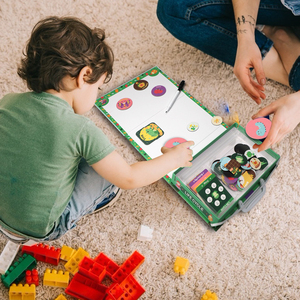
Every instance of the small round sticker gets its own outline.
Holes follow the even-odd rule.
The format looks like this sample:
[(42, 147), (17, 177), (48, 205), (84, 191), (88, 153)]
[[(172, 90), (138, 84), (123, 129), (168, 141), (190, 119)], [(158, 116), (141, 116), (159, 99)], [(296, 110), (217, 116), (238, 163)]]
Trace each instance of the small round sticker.
[(222, 123), (222, 118), (220, 116), (216, 116), (212, 118), (212, 121), (211, 119), (212, 124), (218, 126), (216, 125), (221, 125)]
[(147, 88), (148, 86), (148, 82), (145, 80), (139, 80), (135, 82), (133, 86), (135, 88), (133, 89), (139, 90), (143, 90)]
[(153, 96), (158, 96), (156, 97), (164, 95), (166, 93), (166, 89), (165, 87), (161, 85), (158, 85), (154, 87), (151, 92)]
[(117, 102), (116, 107), (120, 110), (124, 110), (128, 109), (132, 106), (133, 102), (130, 98), (123, 98), (121, 99)]
[(191, 122), (187, 127), (188, 131), (193, 132), (197, 131), (199, 128), (199, 124), (196, 122)]

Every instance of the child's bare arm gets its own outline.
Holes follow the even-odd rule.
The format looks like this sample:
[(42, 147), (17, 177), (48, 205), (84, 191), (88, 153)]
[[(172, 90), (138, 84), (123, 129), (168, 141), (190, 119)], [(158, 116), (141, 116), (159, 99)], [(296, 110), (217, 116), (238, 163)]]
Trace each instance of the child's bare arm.
[(169, 149), (164, 147), (162, 149), (163, 155), (149, 161), (138, 162), (130, 165), (115, 151), (110, 154), (98, 162), (92, 165), (95, 171), (107, 180), (117, 186), (123, 189), (131, 189), (140, 187), (151, 184), (164, 176), (171, 171), (180, 167), (187, 167), (192, 165), (191, 161), (192, 159), (192, 150), (188, 148), (194, 144), (191, 140)]

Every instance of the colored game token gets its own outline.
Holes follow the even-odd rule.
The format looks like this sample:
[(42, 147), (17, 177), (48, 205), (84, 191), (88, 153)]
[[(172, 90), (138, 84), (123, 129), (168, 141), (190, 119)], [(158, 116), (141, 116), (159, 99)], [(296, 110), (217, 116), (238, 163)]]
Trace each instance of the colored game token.
[(258, 118), (248, 122), (248, 123), (246, 126), (246, 132), (249, 137), (255, 139), (262, 139), (266, 138), (268, 134), (271, 127), (271, 122), (269, 119), (265, 118)]
[(199, 128), (199, 124), (196, 122), (191, 122), (187, 127), (188, 131), (193, 132), (197, 131)]
[(250, 163), (251, 167), (255, 170), (259, 170), (261, 167), (261, 162), (258, 158), (254, 157), (252, 159), (251, 157)]
[(238, 153), (234, 153), (231, 157), (231, 158), (236, 160), (239, 164), (244, 165), (248, 162), (246, 161), (248, 161), (246, 156), (242, 154)]
[(165, 87), (161, 85), (158, 85), (154, 87), (151, 92), (153, 96), (158, 96), (156, 97), (164, 95), (166, 93), (166, 89)]
[(143, 90), (147, 88), (148, 86), (148, 82), (145, 80), (139, 80), (135, 82), (133, 86), (135, 88), (133, 89), (139, 90)]
[(258, 159), (259, 159), (261, 163), (261, 166), (260, 170), (261, 170), (265, 169), (268, 164), (268, 163), (267, 159), (263, 157), (259, 157)]
[(211, 121), (213, 125), (216, 125), (217, 126), (222, 124), (222, 118), (219, 116), (214, 116)]
[(178, 137), (174, 138), (173, 138), (167, 141), (164, 146), (168, 148), (171, 148), (184, 142), (186, 142), (186, 140), (182, 138)]
[(251, 164), (250, 166), (250, 162), (245, 163), (247, 164), (241, 166), (241, 168), (245, 170), (249, 170), (252, 169)]
[(116, 107), (120, 110), (124, 110), (128, 109), (132, 106), (133, 102), (130, 98), (123, 98), (121, 99), (117, 102)]
[(243, 154), (248, 150), (250, 150), (250, 147), (248, 145), (244, 144), (236, 144), (234, 148), (234, 151), (237, 153)]
[(228, 170), (225, 165), (232, 159), (228, 157), (224, 157), (220, 159), (220, 166), (223, 171), (228, 171)]
[(249, 161), (252, 157), (256, 156), (255, 155), (254, 151), (250, 150), (246, 150), (248, 151), (245, 151), (244, 155), (246, 156)]
[(218, 161), (214, 161), (211, 167), (212, 171), (216, 174), (218, 175), (222, 175), (223, 174), (220, 164), (220, 160), (216, 160)]
[(252, 170), (251, 170), (244, 172), (238, 179), (237, 184), (237, 188), (241, 190), (245, 189), (252, 181), (256, 176), (255, 172)]
[(231, 177), (227, 177), (223, 175), (222, 180), (227, 186), (231, 184), (235, 184), (238, 180), (238, 178)]

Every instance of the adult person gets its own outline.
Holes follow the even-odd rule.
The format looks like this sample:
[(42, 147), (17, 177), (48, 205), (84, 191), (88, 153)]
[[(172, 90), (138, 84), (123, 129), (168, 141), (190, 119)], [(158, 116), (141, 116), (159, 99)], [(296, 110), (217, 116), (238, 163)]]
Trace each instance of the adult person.
[[(273, 114), (272, 126), (268, 136), (262, 144), (253, 146), (260, 152), (281, 141), (283, 137), (297, 126), (300, 120), (300, 41), (296, 34), (300, 24), (300, 1), (292, 0), (253, 0), (249, 1), (229, 0), (216, 1), (212, 0), (158, 0), (157, 13), (158, 18), (165, 28), (178, 39), (193, 46), (206, 53), (234, 67), (233, 70), (242, 87), (257, 104), (261, 104), (261, 99), (265, 99), (264, 86), (267, 78), (274, 80), (292, 88), (295, 92), (276, 100), (256, 113), (252, 118), (260, 117)], [(251, 76), (254, 71), (256, 79)]]

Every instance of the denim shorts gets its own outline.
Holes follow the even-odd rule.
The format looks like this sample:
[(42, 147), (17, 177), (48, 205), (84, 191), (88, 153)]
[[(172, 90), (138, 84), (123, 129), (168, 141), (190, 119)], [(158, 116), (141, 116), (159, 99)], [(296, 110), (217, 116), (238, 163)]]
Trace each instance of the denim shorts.
[(38, 242), (49, 241), (58, 239), (70, 230), (74, 228), (79, 220), (86, 215), (91, 214), (100, 202), (112, 199), (115, 195), (116, 187), (96, 173), (92, 167), (88, 165), (86, 161), (82, 159), (79, 165), (75, 188), (67, 206), (52, 230), (47, 236), (40, 238), (36, 238), (19, 233), (7, 231), (5, 228), (0, 229), (5, 236), (12, 241), (21, 244), (28, 243), (29, 240)]
[[(237, 47), (237, 37), (235, 20), (233, 8), (231, 0), (159, 0), (157, 8), (157, 17), (164, 27), (173, 35), (178, 39), (227, 64), (234, 66)], [(256, 24), (276, 26), (300, 26), (300, 17), (294, 15), (292, 11), (282, 4), (281, 0), (260, 0), (259, 9)], [(261, 52), (262, 58), (266, 57), (265, 56), (273, 45), (273, 42), (269, 39), (259, 30), (255, 30), (255, 40)], [(296, 90), (300, 90), (300, 68), (298, 59), (295, 63), (290, 74), (290, 86)], [(291, 6), (291, 1), (287, 1)]]

